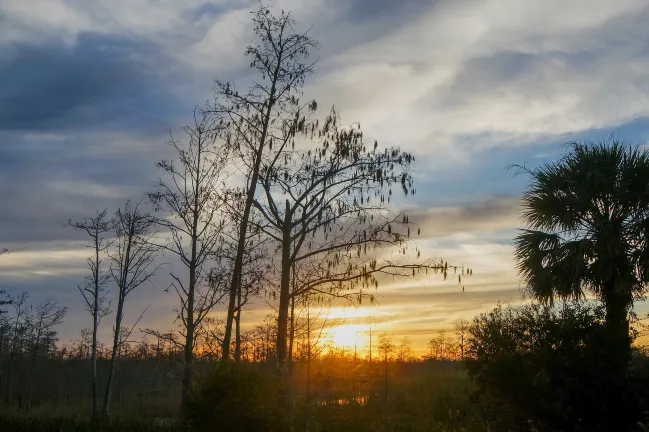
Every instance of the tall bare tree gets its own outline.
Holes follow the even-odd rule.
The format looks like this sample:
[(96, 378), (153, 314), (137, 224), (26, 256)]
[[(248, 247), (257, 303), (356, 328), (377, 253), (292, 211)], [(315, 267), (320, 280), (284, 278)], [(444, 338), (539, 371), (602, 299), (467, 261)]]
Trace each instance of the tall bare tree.
[(102, 318), (110, 313), (110, 305), (106, 300), (107, 290), (106, 286), (111, 276), (103, 270), (103, 255), (111, 245), (110, 232), (112, 228), (111, 222), (107, 217), (107, 209), (98, 211), (94, 217), (86, 218), (82, 221), (77, 222), (69, 221), (66, 225), (80, 231), (85, 231), (90, 238), (87, 247), (93, 249), (94, 255), (86, 260), (91, 274), (86, 277), (86, 283), (84, 287), (76, 286), (84, 299), (86, 308), (93, 318), (91, 359), (92, 399), (92, 414), (95, 418), (98, 414), (97, 360), (97, 331)]
[(177, 161), (162, 161), (157, 164), (167, 178), (159, 180), (155, 191), (147, 195), (157, 210), (167, 210), (168, 217), (156, 219), (159, 227), (169, 233), (170, 241), (159, 245), (180, 259), (185, 271), (184, 275), (171, 274), (174, 289), (180, 301), (178, 312), (184, 338), (184, 366), (181, 401), (181, 414), (184, 415), (191, 384), (194, 342), (199, 326), (208, 313), (223, 297), (225, 276), (218, 271), (209, 271), (216, 253), (223, 241), (224, 222), (222, 218), (222, 200), (219, 193), (225, 173), (224, 167), (227, 156), (222, 147), (218, 147), (220, 127), (216, 117), (195, 110), (193, 124), (184, 128), (187, 139), (186, 145), (171, 137), (170, 144), (176, 152)]
[(122, 334), (122, 325), (124, 314), (124, 307), (127, 296), (139, 287), (147, 283), (159, 268), (155, 263), (160, 247), (153, 242), (157, 226), (155, 218), (150, 214), (140, 209), (141, 202), (134, 205), (128, 200), (122, 208), (118, 209), (113, 217), (112, 224), (115, 236), (115, 249), (109, 255), (111, 262), (110, 273), (118, 289), (117, 298), (117, 306), (113, 331), (113, 342), (108, 375), (106, 384), (103, 408), (103, 415), (108, 417), (110, 410), (110, 405), (116, 361)]
[(248, 92), (239, 94), (232, 83), (216, 81), (217, 101), (210, 110), (220, 118), (224, 118), (230, 131), (228, 142), (238, 154), (239, 164), (245, 170), (244, 177), (247, 181), (245, 205), (239, 224), (238, 244), (229, 292), (229, 302), (223, 346), (223, 358), (229, 358), (233, 323), (235, 315), (238, 294), (241, 284), (245, 246), (253, 201), (256, 194), (262, 160), (266, 157), (278, 157), (286, 146), (292, 144), (295, 137), (304, 129), (305, 121), (302, 112), (308, 109), (315, 110), (316, 102), (302, 103), (299, 99), (305, 79), (314, 71), (315, 62), (307, 62), (310, 50), (319, 44), (305, 32), (299, 33), (294, 29), (295, 23), (290, 14), (283, 11), (277, 16), (262, 4), (253, 14), (252, 22), (257, 43), (246, 48), (245, 55), (251, 59), (251, 66), (260, 76), (261, 80), (254, 83)]
[(44, 338), (53, 338), (52, 329), (61, 323), (67, 312), (67, 308), (58, 306), (57, 302), (49, 301), (37, 306), (34, 315), (30, 317), (29, 322), (33, 335), (32, 344), (32, 354), (28, 388), (28, 392), (26, 404), (26, 410), (29, 411), (31, 407), (31, 403), (34, 380), (34, 376), (36, 371), (38, 355)]

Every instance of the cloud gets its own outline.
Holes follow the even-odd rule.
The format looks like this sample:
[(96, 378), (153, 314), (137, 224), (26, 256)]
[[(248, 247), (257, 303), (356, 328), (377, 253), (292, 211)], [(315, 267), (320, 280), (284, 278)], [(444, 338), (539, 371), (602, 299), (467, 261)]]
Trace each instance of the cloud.
[(122, 133), (65, 132), (58, 134), (33, 133), (29, 134), (0, 133), (0, 202), (4, 203), (0, 216), (0, 245), (80, 239), (79, 235), (72, 230), (64, 228), (62, 224), (69, 219), (76, 220), (90, 216), (98, 209), (108, 208), (111, 213), (128, 199), (139, 200), (144, 192), (149, 191), (159, 174), (155, 166), (156, 162), (170, 153), (163, 134), (153, 134), (145, 139), (133, 133), (130, 139)]
[[(627, 1), (614, 5), (603, 1), (594, 11), (592, 5), (576, 0), (560, 7), (554, 2), (526, 2), (522, 4), (509, 1), (460, 1), (437, 3), (406, 26), (387, 30), (381, 37), (359, 46), (354, 45), (334, 58), (325, 60), (331, 64), (327, 74), (319, 76), (312, 89), (327, 106), (335, 102), (345, 117), (360, 121), (370, 133), (389, 143), (406, 143), (421, 153), (432, 154), (441, 152), (470, 157), (500, 144), (519, 145), (545, 137), (597, 128), (612, 127), (648, 113), (647, 69), (647, 31), (644, 23), (649, 15), (649, 7), (643, 1)], [(555, 13), (567, 8), (581, 11), (575, 14)], [(512, 20), (511, 11), (518, 11)], [(630, 63), (633, 67), (619, 67)]]
[(173, 100), (160, 85), (157, 77), (151, 74), (149, 61), (140, 60), (142, 55), (155, 57), (154, 46), (141, 42), (118, 37), (109, 37), (88, 33), (80, 34), (75, 45), (70, 47), (57, 42), (41, 45), (31, 45), (17, 44), (0, 51), (0, 79), (4, 83), (0, 95), (0, 125), (3, 130), (60, 130), (73, 129), (141, 127), (151, 122), (151, 117), (176, 115)]
[[(274, 0), (275, 9), (291, 10), (302, 28), (320, 41), (318, 74), (309, 79), (304, 97), (316, 98), (323, 108), (335, 104), (345, 122), (360, 121), (367, 135), (378, 139), (382, 145), (398, 145), (417, 154), (417, 194), (410, 202), (396, 198), (397, 205), (412, 207), (411, 219), (422, 226), (422, 235), (416, 241), (426, 256), (442, 256), (450, 262), (467, 262), (475, 271), (463, 294), (455, 282), (433, 278), (382, 285), (379, 293), (380, 307), (399, 332), (412, 331), (422, 343), (431, 330), (449, 325), (456, 317), (483, 311), (498, 300), (517, 294), (518, 280), (513, 263), (511, 239), (520, 223), (517, 198), (526, 181), (502, 170), (511, 163), (539, 163), (558, 154), (558, 144), (572, 139), (597, 138), (615, 131), (644, 145), (649, 137), (649, 6), (645, 0), (539, 0), (522, 2), (518, 0), (372, 0)], [(164, 144), (166, 130), (181, 127), (194, 105), (210, 97), (213, 78), (234, 79), (244, 89), (253, 76), (243, 52), (252, 39), (249, 11), (258, 3), (253, 0), (96, 0), (2, 0), (0, 52), (0, 190), (0, 246), (8, 245), (18, 254), (1, 266), (2, 288), (29, 289), (36, 295), (55, 294), (79, 311), (80, 303), (62, 292), (76, 285), (83, 262), (74, 246), (83, 237), (60, 226), (63, 220), (82, 218), (103, 207), (113, 209), (127, 198), (138, 198), (157, 178), (154, 162), (169, 154)], [(173, 295), (157, 306), (149, 324), (171, 327)], [(146, 304), (153, 290), (134, 298), (133, 311)], [(76, 331), (85, 321), (75, 315), (64, 332)], [(60, 251), (69, 261), (53, 259), (51, 251)], [(248, 322), (255, 322), (257, 314), (246, 315)], [(161, 274), (159, 286), (169, 282)]]
[(519, 203), (519, 197), (506, 197), (502, 198), (492, 198), (462, 206), (435, 207), (424, 210), (417, 210), (409, 213), (409, 220), (419, 226), (422, 238), (430, 238), (441, 237), (461, 233), (474, 233), (482, 231), (495, 231), (517, 227), (520, 222)]

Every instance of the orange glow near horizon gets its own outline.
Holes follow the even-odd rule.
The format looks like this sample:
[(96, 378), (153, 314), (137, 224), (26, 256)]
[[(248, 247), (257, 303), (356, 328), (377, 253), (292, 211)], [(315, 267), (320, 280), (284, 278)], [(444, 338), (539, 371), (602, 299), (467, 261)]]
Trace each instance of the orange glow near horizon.
[(366, 333), (369, 329), (368, 325), (346, 325), (342, 325), (336, 326), (326, 330), (326, 334), (325, 339), (336, 347), (352, 347), (356, 346), (357, 350), (364, 348), (367, 343), (367, 337)]

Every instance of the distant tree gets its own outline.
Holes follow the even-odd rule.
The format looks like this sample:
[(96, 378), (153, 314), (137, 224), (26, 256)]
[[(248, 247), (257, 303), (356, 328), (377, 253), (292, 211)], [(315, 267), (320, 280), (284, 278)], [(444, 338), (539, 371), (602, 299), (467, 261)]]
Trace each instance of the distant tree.
[(380, 354), (383, 359), (384, 367), (384, 396), (385, 416), (387, 416), (388, 400), (388, 362), (395, 349), (395, 346), (392, 339), (392, 336), (382, 332), (379, 336), (379, 344), (378, 349)]
[(122, 335), (122, 326), (124, 314), (124, 307), (127, 296), (139, 287), (147, 283), (159, 268), (155, 263), (160, 248), (152, 241), (156, 233), (156, 219), (150, 214), (142, 211), (139, 204), (134, 205), (128, 200), (123, 207), (117, 210), (112, 222), (115, 238), (115, 250), (109, 254), (111, 262), (110, 273), (117, 287), (117, 306), (113, 331), (113, 342), (103, 407), (103, 415), (108, 417), (110, 410), (110, 404), (117, 356), (120, 346), (120, 339)]
[(453, 356), (454, 347), (450, 338), (446, 334), (445, 330), (439, 330), (436, 336), (432, 337), (427, 344), (430, 350), (430, 358), (440, 360), (450, 360)]
[(412, 342), (409, 337), (405, 336), (399, 343), (398, 348), (397, 346), (398, 354), (397, 359), (400, 363), (404, 363), (410, 361), (412, 357)]
[(103, 255), (110, 246), (111, 242), (109, 235), (112, 228), (111, 221), (107, 219), (107, 210), (97, 211), (96, 216), (77, 222), (70, 221), (65, 225), (84, 232), (91, 238), (87, 247), (93, 249), (94, 255), (86, 261), (91, 274), (86, 278), (86, 283), (84, 287), (76, 286), (84, 299), (86, 308), (93, 318), (91, 355), (92, 405), (92, 414), (95, 418), (98, 414), (97, 359), (97, 332), (101, 319), (110, 313), (110, 304), (106, 302), (107, 289), (106, 285), (110, 277), (103, 268)]
[(458, 321), (454, 324), (455, 333), (457, 341), (457, 345), (460, 352), (460, 360), (464, 360), (466, 343), (465, 341), (468, 331), (471, 322), (462, 319)]
[(603, 302), (606, 312), (606, 320), (610, 335), (609, 346), (603, 350), (610, 363), (607, 375), (616, 377), (610, 381), (615, 386), (605, 393), (611, 397), (611, 403), (622, 414), (627, 404), (620, 395), (627, 381), (630, 352), (630, 339), (628, 315), (635, 299), (645, 295), (649, 278), (649, 194), (646, 187), (649, 182), (649, 151), (614, 139), (604, 142), (579, 144), (572, 143), (569, 151), (558, 161), (544, 164), (532, 170), (522, 168), (530, 177), (530, 183), (522, 198), (523, 214), (528, 228), (521, 231), (515, 240), (515, 254), (519, 272), (527, 284), (527, 290), (534, 298), (551, 304), (556, 299), (583, 299), (588, 291)]
[(56, 302), (50, 301), (37, 306), (34, 314), (30, 316), (29, 323), (32, 333), (31, 364), (29, 377), (28, 392), (26, 404), (26, 410), (29, 411), (31, 407), (32, 394), (39, 351), (43, 345), (43, 339), (53, 339), (54, 335), (53, 328), (61, 323), (67, 312), (67, 308), (58, 306)]
[(230, 343), (238, 293), (241, 283), (245, 246), (253, 202), (256, 192), (263, 158), (277, 158), (301, 131), (295, 126), (296, 118), (300, 120), (305, 109), (315, 110), (317, 104), (300, 102), (299, 98), (305, 80), (314, 70), (315, 62), (307, 63), (309, 52), (319, 44), (305, 32), (301, 33), (294, 31), (295, 22), (289, 13), (273, 14), (269, 8), (261, 4), (253, 14), (253, 29), (257, 39), (256, 43), (247, 47), (245, 55), (251, 59), (251, 66), (262, 79), (252, 85), (248, 92), (240, 94), (232, 83), (216, 81), (216, 101), (210, 109), (219, 119), (224, 118), (229, 129), (228, 141), (237, 154), (247, 183), (245, 204), (239, 223), (238, 244), (230, 286), (228, 310), (223, 345), (223, 357), (230, 358)]
[(180, 411), (184, 414), (192, 380), (194, 341), (202, 321), (224, 295), (223, 283), (230, 273), (210, 269), (218, 249), (222, 244), (225, 223), (222, 218), (222, 198), (220, 194), (227, 154), (219, 144), (220, 123), (212, 116), (195, 110), (193, 124), (184, 128), (188, 143), (184, 144), (172, 138), (169, 142), (176, 154), (177, 161), (162, 160), (157, 165), (166, 176), (166, 180), (160, 179), (154, 192), (147, 194), (157, 210), (167, 210), (169, 217), (157, 218), (157, 224), (171, 236), (171, 242), (158, 245), (178, 257), (188, 273), (183, 276), (170, 275), (174, 281), (172, 285), (180, 301), (178, 316), (182, 324), (184, 340), (184, 368)]

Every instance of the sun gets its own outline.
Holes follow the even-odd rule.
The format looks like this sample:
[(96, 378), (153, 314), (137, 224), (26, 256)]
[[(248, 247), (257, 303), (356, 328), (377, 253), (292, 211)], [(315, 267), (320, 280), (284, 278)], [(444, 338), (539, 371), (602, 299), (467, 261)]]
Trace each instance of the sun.
[(341, 347), (343, 346), (348, 347), (353, 347), (356, 343), (357, 347), (363, 344), (365, 337), (364, 333), (366, 329), (366, 326), (360, 325), (340, 325), (327, 330), (327, 338), (333, 345)]

